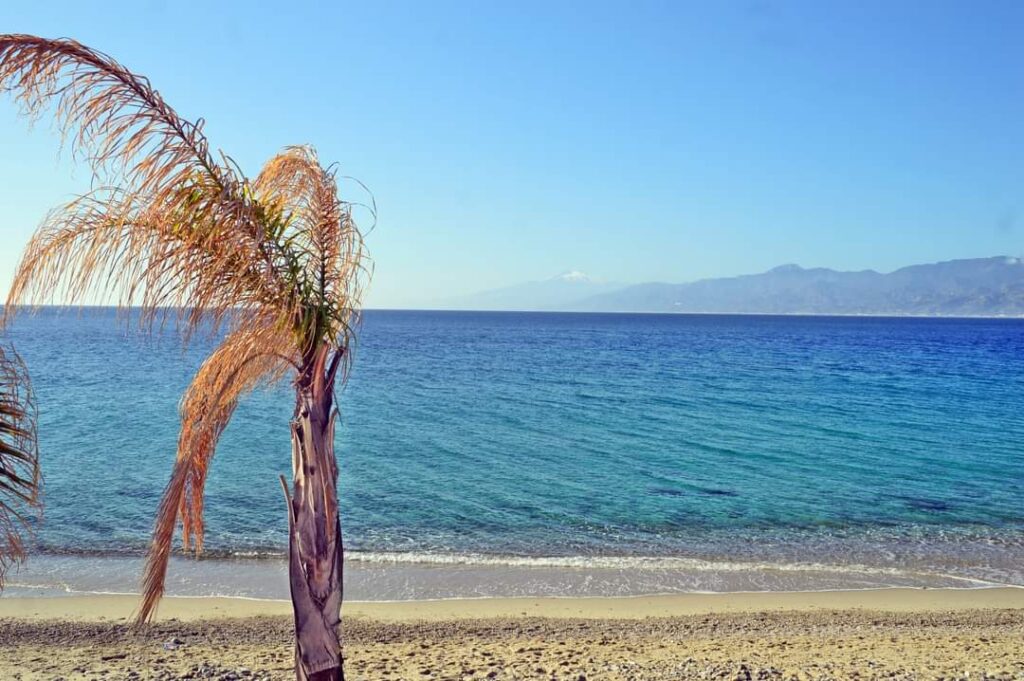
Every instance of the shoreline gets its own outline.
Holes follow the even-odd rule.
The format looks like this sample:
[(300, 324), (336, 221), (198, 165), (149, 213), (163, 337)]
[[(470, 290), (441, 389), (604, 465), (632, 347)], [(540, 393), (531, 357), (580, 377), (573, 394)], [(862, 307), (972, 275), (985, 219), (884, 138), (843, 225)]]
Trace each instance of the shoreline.
[[(627, 619), (764, 612), (801, 612), (854, 610), (899, 613), (959, 612), (973, 610), (1024, 609), (1024, 587), (1007, 586), (972, 588), (892, 588), (820, 591), (693, 593), (618, 597), (458, 598), (394, 601), (344, 601), (342, 617), (396, 622), (535, 617), (553, 619)], [(91, 594), (42, 597), (20, 597), (0, 596), (0, 619), (27, 620), (60, 620), (78, 622), (107, 622), (128, 621), (138, 603), (138, 595)], [(208, 619), (291, 615), (291, 605), (287, 600), (213, 596), (207, 597), (166, 596), (159, 606), (156, 621), (195, 621)]]
[[(712, 561), (672, 557), (605, 558), (589, 561), (572, 557), (505, 560), (474, 556), (438, 556), (431, 562), (414, 561), (403, 555), (372, 554), (369, 559), (348, 560), (345, 570), (344, 591), (348, 602), (418, 601), (489, 598), (607, 598), (657, 595), (865, 591), (896, 588), (919, 589), (981, 589), (1020, 586), (1016, 573), (999, 580), (950, 574), (942, 571), (851, 564), (783, 563)], [(3, 596), (36, 598), (135, 593), (143, 565), (140, 557), (57, 555), (35, 555), (9, 577)], [(288, 600), (289, 591), (286, 561), (277, 559), (219, 558), (194, 559), (173, 555), (167, 576), (166, 595), (197, 597), (214, 596)]]

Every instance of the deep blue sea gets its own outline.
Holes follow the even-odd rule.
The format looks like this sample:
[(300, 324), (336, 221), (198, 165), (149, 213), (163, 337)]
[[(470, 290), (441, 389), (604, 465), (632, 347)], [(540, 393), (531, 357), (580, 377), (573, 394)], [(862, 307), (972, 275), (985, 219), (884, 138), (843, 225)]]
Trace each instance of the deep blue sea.
[[(363, 590), (372, 597), (509, 593), (632, 593), (649, 591), (838, 588), (902, 584), (945, 586), (1024, 585), (1024, 320), (984, 319), (368, 311), (350, 380), (339, 396), (343, 426), (338, 430), (342, 523), (351, 565), (383, 588)], [(148, 336), (116, 320), (112, 309), (49, 310), (17, 320), (7, 334), (29, 365), (39, 403), (46, 504), (35, 551), (21, 584), (38, 587), (58, 574), (66, 589), (89, 588), (84, 571), (104, 571), (103, 565), (137, 565), (175, 455), (178, 399), (214, 339), (199, 340), (184, 351), (173, 331)], [(249, 397), (223, 436), (207, 485), (207, 555), (233, 560), (232, 575), (265, 561), (279, 571), (288, 530), (278, 475), (290, 472), (290, 389), (287, 385)], [(223, 569), (213, 559), (181, 570)], [(408, 583), (431, 584), (432, 579), (447, 586), (418, 591)], [(440, 578), (429, 567), (448, 566)]]

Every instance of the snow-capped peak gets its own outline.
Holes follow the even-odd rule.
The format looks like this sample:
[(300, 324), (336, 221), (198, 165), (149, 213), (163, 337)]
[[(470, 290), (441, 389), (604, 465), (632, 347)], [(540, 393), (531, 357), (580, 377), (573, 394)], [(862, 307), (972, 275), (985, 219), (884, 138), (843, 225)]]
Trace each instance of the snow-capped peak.
[(580, 271), (572, 270), (563, 273), (555, 277), (556, 280), (568, 282), (576, 282), (583, 283), (590, 282), (593, 280), (588, 275)]

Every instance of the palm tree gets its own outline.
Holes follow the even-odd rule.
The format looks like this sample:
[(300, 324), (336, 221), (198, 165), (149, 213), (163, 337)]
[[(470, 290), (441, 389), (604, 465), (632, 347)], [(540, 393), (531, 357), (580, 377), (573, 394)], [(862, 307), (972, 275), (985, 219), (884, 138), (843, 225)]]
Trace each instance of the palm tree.
[[(290, 493), (282, 475), (288, 507), (290, 585), (295, 621), (297, 679), (343, 679), (338, 629), (341, 599), (342, 543), (338, 513), (334, 389), (348, 372), (364, 274), (362, 238), (352, 218), (353, 204), (340, 200), (335, 170), (323, 167), (310, 147), (289, 147), (269, 161), (251, 182), (228, 156), (211, 154), (201, 123), (182, 119), (149, 83), (108, 56), (70, 39), (45, 39), (28, 35), (0, 35), (0, 90), (10, 92), (31, 120), (51, 108), (74, 157), (90, 164), (94, 188), (51, 213), (29, 243), (17, 269), (3, 314), (5, 324), (24, 306), (51, 303), (76, 304), (97, 296), (136, 311), (144, 329), (175, 321), (186, 342), (197, 332), (223, 333), (223, 341), (202, 364), (181, 401), (177, 458), (158, 510), (143, 578), (138, 622), (149, 622), (161, 597), (176, 527), (181, 524), (184, 550), (202, 551), (204, 483), (217, 442), (242, 396), (254, 388), (291, 377), (296, 397), (291, 425), (293, 482)], [(35, 500), (36, 477), (17, 477), (25, 501)], [(22, 417), (22, 429), (12, 431), (23, 445), (32, 439)], [(18, 461), (30, 466), (36, 460), (21, 447)], [(20, 556), (21, 544), (5, 547), (10, 557)]]

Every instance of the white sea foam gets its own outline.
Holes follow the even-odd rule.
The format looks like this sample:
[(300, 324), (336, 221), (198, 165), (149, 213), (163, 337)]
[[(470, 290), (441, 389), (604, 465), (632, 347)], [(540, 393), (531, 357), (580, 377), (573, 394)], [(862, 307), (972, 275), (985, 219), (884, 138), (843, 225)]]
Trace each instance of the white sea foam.
[(372, 564), (444, 566), (546, 568), (610, 570), (645, 570), (726, 573), (756, 572), (823, 573), (873, 575), (912, 578), (916, 576), (939, 577), (986, 585), (998, 585), (998, 583), (975, 578), (925, 572), (892, 567), (855, 564), (838, 565), (813, 562), (801, 563), (724, 561), (699, 559), (690, 557), (652, 556), (526, 556), (475, 554), (442, 554), (411, 552), (349, 552), (346, 557), (348, 561)]

